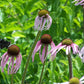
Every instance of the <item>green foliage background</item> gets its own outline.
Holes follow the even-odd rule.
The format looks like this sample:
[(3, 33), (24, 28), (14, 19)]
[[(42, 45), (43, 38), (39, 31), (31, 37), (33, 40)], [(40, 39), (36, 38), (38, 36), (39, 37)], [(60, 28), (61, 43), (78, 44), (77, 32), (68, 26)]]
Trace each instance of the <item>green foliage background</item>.
[[(21, 84), (22, 75), (25, 67), (26, 62), (26, 58), (27, 58), (33, 42), (37, 33), (38, 32), (33, 29), (35, 18), (38, 14), (38, 11), (41, 9), (46, 9), (50, 12), (50, 16), (51, 16), (53, 21), (52, 24), (51, 28), (47, 31), (42, 31), (42, 35), (46, 33), (51, 35), (52, 36), (52, 40), (54, 41), (56, 45), (62, 41), (63, 39), (68, 38), (72, 39), (74, 43), (76, 43), (80, 48), (84, 45), (83, 42), (83, 28), (82, 30), (83, 22), (83, 14), (82, 10), (83, 10), (81, 6), (75, 6), (73, 2), (72, 4), (72, 0), (0, 0), (0, 39), (5, 39), (11, 42), (11, 44), (15, 44), (19, 46), (22, 56), (22, 60), (20, 68), (16, 74), (14, 76), (13, 81), (14, 79), (14, 84)], [(50, 56), (47, 57), (46, 62), (44, 73), (42, 81), (42, 84), (53, 84), (53, 82), (64, 82), (69, 80), (68, 61), (67, 57), (63, 49), (57, 55), (54, 61), (49, 61), (49, 58)], [(33, 63), (31, 58), (29, 65), (29, 66), (27, 70), (25, 81), (25, 84), (37, 84), (39, 80), (41, 72), (42, 67), (42, 63), (39, 58), (39, 54), (37, 53), (36, 53), (34, 62)], [(73, 72), (74, 76), (79, 78), (80, 79), (84, 74), (84, 65), (78, 55), (72, 55), (73, 68)], [(7, 74), (7, 66), (8, 66), (7, 64), (5, 70), (4, 68), (4, 73), (1, 72), (1, 66), (0, 69), (0, 84), (10, 84), (10, 79), (11, 77), (12, 76)], [(4, 48), (5, 49), (0, 50), (0, 57), (8, 50)], [(18, 37), (18, 38), (15, 42), (16, 37)]]

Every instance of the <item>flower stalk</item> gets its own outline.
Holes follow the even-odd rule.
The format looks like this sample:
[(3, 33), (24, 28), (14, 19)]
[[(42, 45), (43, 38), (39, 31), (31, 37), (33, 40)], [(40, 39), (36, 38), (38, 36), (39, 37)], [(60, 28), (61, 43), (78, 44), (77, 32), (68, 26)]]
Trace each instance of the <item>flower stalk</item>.
[(33, 44), (28, 57), (27, 60), (25, 68), (23, 73), (22, 80), (22, 84), (24, 84), (24, 80), (25, 80), (26, 73), (29, 63), (30, 59), (32, 55), (32, 53), (38, 40), (41, 33), (41, 31), (38, 31), (37, 35)]
[(11, 84), (13, 84), (13, 75), (15, 74), (11, 74)]
[(83, 6), (83, 44), (84, 42), (84, 4)]
[(69, 70), (70, 80), (73, 76), (72, 67), (72, 63), (71, 54), (70, 53), (66, 56), (68, 56), (68, 60), (69, 66)]
[[(41, 80), (42, 80), (44, 68), (45, 65), (45, 61), (44, 61), (42, 70), (39, 82), (39, 84), (41, 84)], [(46, 57), (47, 53), (47, 46), (46, 44), (45, 52), (45, 56), (44, 59)]]

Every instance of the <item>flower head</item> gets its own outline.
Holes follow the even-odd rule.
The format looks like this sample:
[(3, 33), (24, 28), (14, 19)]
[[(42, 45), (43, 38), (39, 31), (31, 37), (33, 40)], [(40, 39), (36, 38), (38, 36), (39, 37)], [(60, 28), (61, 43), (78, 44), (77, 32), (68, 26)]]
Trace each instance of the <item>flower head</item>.
[[(11, 74), (16, 73), (20, 66), (22, 58), (22, 56), (21, 56), (19, 47), (15, 45), (12, 45), (8, 47), (8, 51), (7, 52), (3, 54), (1, 62), (2, 72), (4, 72), (4, 68), (6, 65), (9, 59), (10, 59), (8, 67), (8, 74), (11, 73)], [(16, 58), (16, 61), (13, 60)], [(10, 70), (11, 70), (11, 71), (10, 72)]]
[(84, 5), (84, 0), (75, 0), (71, 3), (76, 2), (75, 6), (76, 4), (76, 6), (79, 5)]
[[(55, 47), (55, 45), (53, 41), (52, 40), (51, 36), (48, 34), (44, 34), (41, 38), (41, 40), (37, 42), (37, 43), (34, 49), (32, 56), (32, 61), (34, 61), (34, 57), (36, 52), (39, 51), (40, 60), (41, 60), (43, 64), (46, 58), (45, 55), (46, 48), (47, 46), (47, 54), (48, 52), (48, 46), (50, 43), (51, 48)], [(51, 59), (53, 59), (56, 54), (55, 52), (55, 54), (51, 56)], [(42, 55), (41, 53), (42, 45), (43, 46)], [(46, 56), (47, 56), (47, 55), (46, 54)]]
[(78, 45), (74, 44), (76, 43), (73, 43), (71, 39), (65, 39), (55, 47), (52, 49), (51, 48), (51, 52), (50, 50), (51, 54), (55, 53), (56, 51), (56, 53), (62, 49), (62, 48), (66, 49), (66, 55), (67, 55), (71, 52), (71, 48), (72, 46), (73, 54), (75, 54), (79, 52), (78, 47)]
[(50, 27), (52, 23), (52, 19), (49, 15), (49, 12), (48, 11), (43, 9), (44, 10), (40, 10), (38, 13), (38, 15), (35, 19), (35, 24), (34, 29), (42, 31), (43, 30), (48, 30)]
[(80, 80), (78, 78), (74, 77), (69, 80), (69, 82), (59, 83), (52, 83), (55, 84), (84, 84), (84, 80), (83, 82), (84, 78), (84, 75)]
[(80, 51), (79, 50), (79, 55), (82, 60), (83, 63), (84, 61), (84, 45)]

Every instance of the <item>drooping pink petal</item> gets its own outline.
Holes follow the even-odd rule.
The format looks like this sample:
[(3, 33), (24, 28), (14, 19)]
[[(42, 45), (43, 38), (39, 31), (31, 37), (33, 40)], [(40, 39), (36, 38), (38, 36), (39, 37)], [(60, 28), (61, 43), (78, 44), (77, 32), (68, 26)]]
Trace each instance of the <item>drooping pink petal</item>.
[[(56, 56), (56, 52), (54, 53), (50, 56), (50, 60), (52, 60), (53, 61)], [(52, 40), (51, 44), (51, 48), (52, 50), (55, 46), (54, 42)]]
[(42, 52), (42, 56), (41, 59), (42, 63), (44, 63), (45, 57), (45, 51), (46, 47), (45, 44)]
[(52, 48), (49, 53), (51, 53), (52, 56), (57, 50), (58, 49), (62, 46), (62, 43), (59, 43), (56, 47)]
[(42, 51), (42, 56), (41, 53), (41, 49), (40, 47), (39, 53), (40, 59), (42, 62), (43, 64), (46, 59), (48, 52), (48, 45), (47, 48), (46, 56), (45, 58), (45, 53), (46, 45), (44, 45), (44, 47)]
[(41, 48), (41, 41), (38, 41), (33, 52), (32, 57), (32, 61), (34, 61), (34, 57), (36, 52)]
[(41, 29), (42, 30), (46, 29), (45, 23), (46, 25), (46, 19), (44, 17), (43, 21), (44, 19)]
[(16, 73), (19, 68), (20, 67), (22, 58), (21, 54), (19, 54), (16, 58), (16, 65), (14, 67), (13, 73)]
[(84, 63), (84, 46), (83, 46), (79, 53), (79, 56), (82, 60)]
[(12, 58), (12, 63), (11, 70), (11, 74), (13, 74), (14, 62), (14, 55)]
[(67, 45), (66, 50), (66, 55), (68, 55), (69, 54), (68, 47)]
[(70, 55), (68, 54), (72, 51), (71, 50), (70, 48), (72, 47), (68, 46), (66, 48), (66, 55)]
[(48, 18), (47, 19), (47, 23), (46, 30), (50, 30), (49, 29), (52, 23), (52, 19), (47, 13)]
[(59, 46), (59, 48), (58, 48), (56, 53), (58, 53), (62, 48), (66, 48), (66, 45), (61, 45), (63, 46)]
[(84, 1), (84, 0), (82, 0), (78, 3), (74, 5), (78, 6), (76, 5), (81, 5)]
[(84, 80), (84, 76), (80, 78), (80, 81)]
[(78, 47), (79, 46), (73, 43), (71, 45), (73, 52), (73, 54), (75, 54), (79, 53)]
[(8, 75), (10, 71), (11, 62), (12, 60), (12, 56), (9, 62), (8, 69)]
[(43, 29), (42, 30), (43, 21), (43, 17), (40, 17), (40, 24), (39, 22), (40, 25), (38, 30), (42, 31)]
[(35, 31), (36, 29), (37, 31), (40, 24), (40, 20), (38, 15), (35, 19), (35, 23), (34, 27)]
[(18, 55), (16, 58), (16, 60), (14, 68), (13, 73), (15, 73), (19, 64), (19, 60), (20, 62), (19, 57)]
[(7, 54), (6, 60), (4, 60), (3, 66), (2, 69), (2, 73), (3, 71), (3, 70), (7, 63), (9, 58), (9, 57)]
[(4, 58), (6, 57), (7, 53), (7, 52), (3, 54), (2, 57), (1, 66), (3, 66)]
[[(3, 73), (4, 71), (4, 63), (5, 65), (4, 61), (8, 60), (6, 59), (7, 55), (7, 52), (3, 54), (2, 57), (1, 63), (2, 71)], [(4, 60), (5, 59), (7, 60)]]
[(55, 43), (52, 41), (50, 45), (51, 45), (51, 49), (55, 47)]

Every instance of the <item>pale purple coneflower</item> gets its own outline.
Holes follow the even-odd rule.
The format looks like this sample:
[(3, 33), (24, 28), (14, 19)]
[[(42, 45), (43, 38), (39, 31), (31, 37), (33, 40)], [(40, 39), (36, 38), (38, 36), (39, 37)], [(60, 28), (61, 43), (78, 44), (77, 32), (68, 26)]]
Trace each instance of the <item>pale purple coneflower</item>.
[(75, 0), (71, 3), (76, 2), (75, 6), (80, 5), (84, 5), (84, 0)]
[[(55, 47), (55, 45), (53, 41), (52, 40), (51, 36), (47, 34), (43, 34), (45, 35), (42, 35), (41, 40), (37, 42), (37, 43), (34, 49), (32, 56), (32, 61), (34, 61), (34, 57), (36, 52), (39, 51), (40, 60), (41, 60), (43, 64), (46, 58), (45, 55), (45, 50), (47, 46), (47, 54), (48, 52), (48, 46), (50, 43), (51, 48)], [(52, 61), (55, 57), (56, 53), (55, 53), (53, 54), (52, 54), (50, 58), (51, 58)], [(41, 53), (42, 45), (43, 46), (42, 55)], [(46, 56), (47, 56), (47, 55), (46, 54)]]
[[(2, 72), (4, 72), (4, 67), (5, 67), (8, 61), (10, 58), (9, 65), (8, 65), (8, 74), (10, 73), (10, 74), (16, 73), (18, 70), (20, 66), (22, 58), (21, 54), (20, 54), (20, 50), (18, 46), (15, 45), (12, 45), (8, 47), (8, 51), (2, 55), (2, 60), (1, 60), (1, 68), (2, 68)], [(16, 60), (15, 59), (16, 59)], [(15, 60), (15, 61), (14, 60)]]
[(80, 81), (79, 79), (75, 77), (71, 78), (68, 82), (58, 83), (52, 83), (55, 84), (84, 84), (84, 76), (80, 78)]
[(84, 45), (80, 51), (79, 50), (79, 55), (83, 63), (84, 63)]
[(49, 15), (49, 12), (47, 10), (43, 9), (42, 11), (41, 9), (38, 13), (38, 15), (35, 19), (35, 24), (34, 29), (36, 30), (40, 30), (40, 31), (44, 30), (48, 30), (50, 27), (52, 23), (52, 19)]
[(71, 47), (73, 51), (73, 54), (75, 54), (79, 53), (78, 46), (79, 45), (75, 45), (77, 44), (73, 43), (71, 39), (65, 39), (55, 47), (51, 49), (50, 54), (51, 52), (51, 55), (58, 52), (59, 51), (64, 48), (65, 50), (66, 48), (66, 55), (70, 55), (69, 54), (71, 51)]

